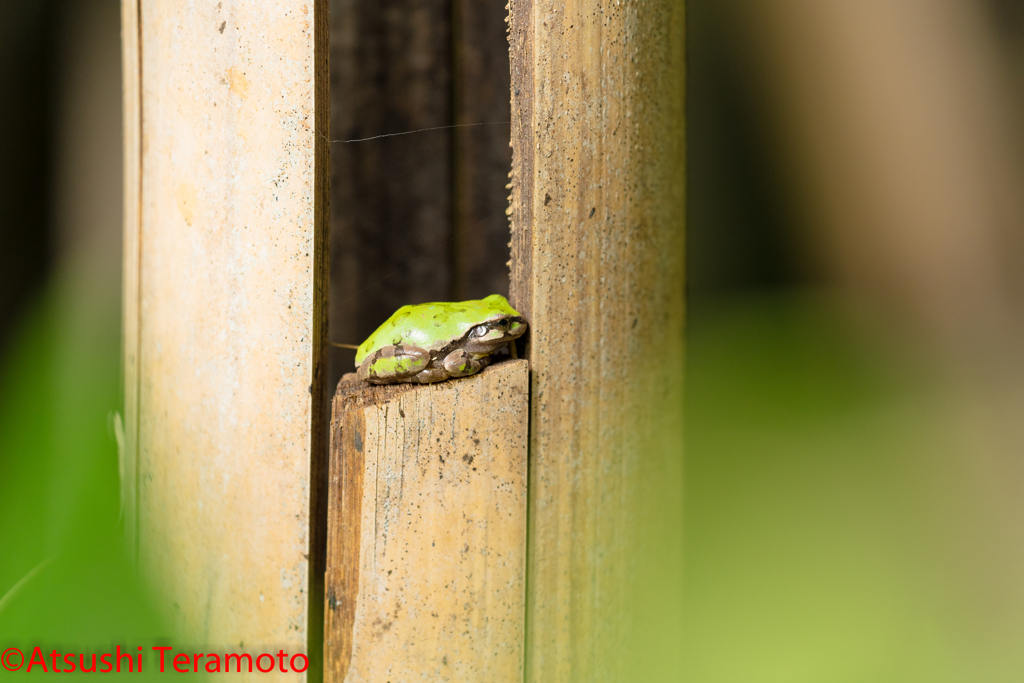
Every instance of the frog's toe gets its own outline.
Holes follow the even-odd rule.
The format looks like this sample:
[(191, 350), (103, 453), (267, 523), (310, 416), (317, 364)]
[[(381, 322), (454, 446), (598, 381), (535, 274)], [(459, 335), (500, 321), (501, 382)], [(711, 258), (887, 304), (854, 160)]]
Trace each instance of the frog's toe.
[(416, 383), (425, 384), (439, 382), (449, 378), (449, 374), (442, 368), (430, 367), (420, 372), (409, 380)]
[(405, 381), (423, 371), (428, 365), (430, 361), (430, 353), (418, 347), (398, 345), (382, 348), (367, 357), (359, 367), (358, 374), (360, 378), (370, 383), (383, 384)]
[(480, 371), (486, 364), (488, 358), (484, 357), (479, 359), (475, 358), (461, 349), (457, 349), (446, 356), (443, 364), (446, 372), (451, 377), (462, 377), (471, 375)]

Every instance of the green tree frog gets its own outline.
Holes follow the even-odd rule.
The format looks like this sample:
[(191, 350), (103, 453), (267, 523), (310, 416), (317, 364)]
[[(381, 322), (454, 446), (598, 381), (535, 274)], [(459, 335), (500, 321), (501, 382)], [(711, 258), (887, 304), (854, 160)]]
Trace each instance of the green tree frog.
[(503, 296), (495, 294), (480, 300), (430, 303), (404, 306), (397, 311), (358, 347), (355, 360), (359, 378), (373, 384), (414, 383), (429, 383), (475, 374), (491, 362), (491, 354), (524, 334), (528, 324)]

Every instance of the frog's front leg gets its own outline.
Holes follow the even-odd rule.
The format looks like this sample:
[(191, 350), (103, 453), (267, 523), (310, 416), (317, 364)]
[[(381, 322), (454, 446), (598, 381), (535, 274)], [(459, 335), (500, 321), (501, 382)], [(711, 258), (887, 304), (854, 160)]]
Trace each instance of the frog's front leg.
[(403, 382), (418, 374), (430, 364), (430, 352), (416, 346), (394, 345), (381, 348), (366, 358), (360, 365), (357, 372), (360, 378), (372, 384), (387, 384)]
[(408, 380), (411, 382), (425, 384), (440, 382), (449, 378), (449, 374), (445, 371), (443, 367), (429, 367)]
[(477, 358), (468, 353), (462, 349), (456, 349), (447, 355), (443, 362), (444, 368), (450, 377), (462, 377), (471, 375), (476, 373), (490, 363), (490, 356), (485, 356)]

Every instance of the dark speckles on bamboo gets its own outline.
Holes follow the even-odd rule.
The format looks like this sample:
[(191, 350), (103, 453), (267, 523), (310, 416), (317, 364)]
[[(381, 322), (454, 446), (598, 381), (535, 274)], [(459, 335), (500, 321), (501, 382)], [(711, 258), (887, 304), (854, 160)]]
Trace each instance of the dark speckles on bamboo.
[[(338, 505), (362, 512), (362, 525), (349, 518), (348, 545), (358, 551), (357, 571), (332, 571), (337, 544), (331, 546), (327, 582), (328, 617), (325, 643), (332, 680), (343, 681), (338, 643), (344, 643), (339, 614), (354, 614), (345, 669), (346, 680), (522, 680), (525, 602), (526, 450), (529, 375), (527, 361), (500, 362), (463, 381), (426, 385), (370, 386), (356, 379), (342, 380), (334, 405), (334, 422), (343, 422), (343, 429), (333, 429), (332, 472), (336, 471), (338, 453), (358, 453), (353, 442), (357, 432), (368, 457), (358, 460), (365, 485), (357, 492), (337, 485), (354, 479), (331, 477), (329, 536), (336, 539), (339, 531)], [(346, 607), (345, 577), (359, 576), (350, 607)], [(345, 428), (353, 414), (365, 423), (359, 432)]]

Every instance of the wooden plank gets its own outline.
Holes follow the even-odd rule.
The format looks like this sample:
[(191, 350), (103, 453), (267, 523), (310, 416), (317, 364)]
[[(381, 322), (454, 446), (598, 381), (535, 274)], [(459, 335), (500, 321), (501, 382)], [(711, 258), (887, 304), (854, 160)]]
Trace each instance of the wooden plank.
[(507, 9), (503, 3), (472, 0), (453, 0), (453, 68), (454, 123), (463, 126), (453, 130), (454, 202), (454, 298), (460, 300), (481, 298), (497, 293), (507, 297), (509, 288), (509, 227), (506, 212), (508, 205), (507, 185), (511, 162), (508, 121), (510, 76), (507, 37)]
[(532, 373), (527, 681), (653, 680), (638, 673), (643, 666), (660, 668), (659, 680), (676, 680), (679, 644), (681, 552), (681, 479), (684, 294), (684, 3), (666, 0), (637, 3), (607, 3), (596, 0), (511, 0), (513, 188), (513, 260), (512, 303), (530, 322), (529, 356)]
[(333, 404), (327, 590), (327, 680), (373, 682), (420, 680), (517, 683), (522, 680), (526, 525), (526, 474), (528, 418), (528, 365), (522, 360), (499, 363), (472, 377), (424, 386), (402, 385), (370, 387), (349, 374), (341, 382)]
[[(175, 601), (175, 625), (184, 641), (252, 651), (262, 647), (317, 655), (309, 602), (315, 592), (317, 460), (324, 456), (324, 278), (326, 274), (327, 105), (326, 0), (224, 0), (215, 4), (167, 3), (145, 0), (139, 3), (138, 38), (141, 53), (141, 198), (139, 242), (138, 310), (125, 310), (138, 334), (139, 563)], [(279, 678), (304, 679), (306, 674), (278, 674)]]

